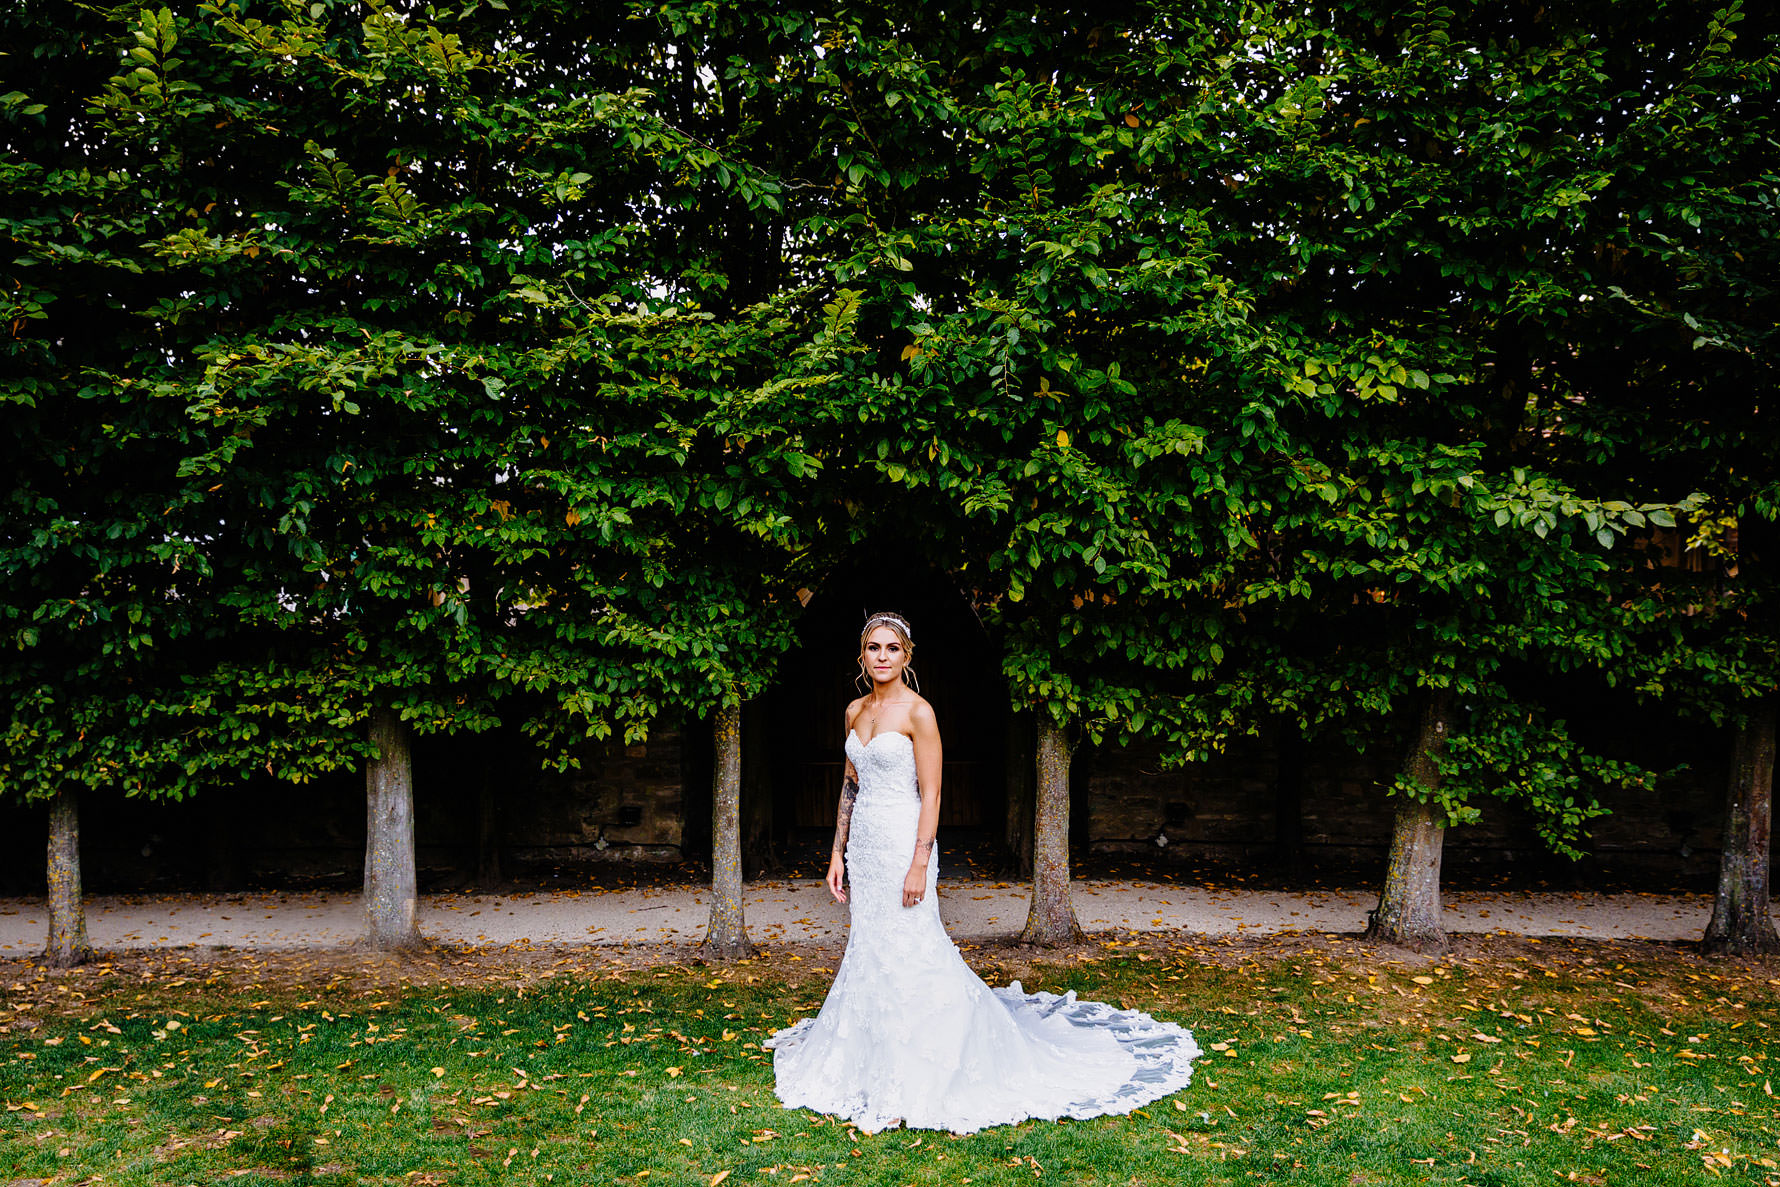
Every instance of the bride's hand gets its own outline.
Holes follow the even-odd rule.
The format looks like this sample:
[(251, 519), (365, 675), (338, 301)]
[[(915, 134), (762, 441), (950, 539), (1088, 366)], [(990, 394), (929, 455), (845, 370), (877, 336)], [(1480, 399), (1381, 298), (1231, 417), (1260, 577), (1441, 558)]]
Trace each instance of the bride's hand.
[(835, 900), (839, 903), (847, 903), (847, 896), (843, 888), (844, 872), (844, 865), (842, 860), (837, 857), (831, 859), (831, 863), (826, 876), (826, 883)]
[(926, 892), (926, 870), (912, 867), (905, 877), (902, 898), (904, 908), (912, 907), (920, 903)]

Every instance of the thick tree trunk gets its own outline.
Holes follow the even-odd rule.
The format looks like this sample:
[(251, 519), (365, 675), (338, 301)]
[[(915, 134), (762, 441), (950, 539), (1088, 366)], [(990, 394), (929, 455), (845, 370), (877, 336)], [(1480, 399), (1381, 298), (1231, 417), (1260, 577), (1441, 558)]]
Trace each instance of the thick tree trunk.
[(1780, 939), (1772, 919), (1770, 904), (1770, 834), (1773, 778), (1776, 754), (1776, 702), (1770, 699), (1757, 708), (1734, 737), (1722, 843), (1720, 880), (1712, 916), (1702, 941), (1702, 950), (1711, 955), (1748, 955), (1780, 951)]
[(715, 755), (712, 788), (712, 902), (704, 948), (715, 959), (732, 960), (748, 955), (752, 950), (747, 935), (744, 914), (740, 824), (741, 763), (741, 709), (722, 706), (714, 715), (713, 735)]
[(1275, 817), (1275, 859), (1279, 869), (1286, 877), (1296, 880), (1304, 874), (1303, 823), (1303, 793), (1305, 757), (1303, 734), (1297, 723), (1289, 719), (1281, 721), (1277, 737)]
[(1005, 842), (1008, 873), (1021, 880), (1031, 879), (1033, 871), (1033, 822), (1035, 803), (1034, 764), (1031, 718), (1024, 714), (1010, 714), (1006, 728), (1005, 749)]
[(47, 860), (48, 906), (49, 925), (44, 961), (51, 967), (66, 968), (77, 966), (93, 959), (94, 952), (88, 940), (80, 865), (77, 791), (66, 787), (50, 801)]
[(1036, 806), (1034, 824), (1032, 891), (1029, 917), (1020, 938), (1022, 943), (1055, 946), (1077, 941), (1082, 933), (1073, 908), (1070, 884), (1069, 833), (1070, 795), (1070, 753), (1063, 729), (1043, 715), (1038, 719), (1036, 745)]
[[(1418, 950), (1446, 948), (1440, 891), (1440, 872), (1445, 821), (1439, 809), (1431, 804), (1405, 800), (1398, 808), (1391, 846), (1389, 866), (1379, 903), (1373, 912), (1365, 938)], [(1442, 779), (1436, 760), (1444, 753), (1450, 729), (1452, 695), (1449, 689), (1431, 689), (1423, 708), (1417, 739), (1404, 773), (1417, 785), (1437, 791)]]
[(417, 924), (417, 889), (413, 805), (411, 732), (394, 709), (378, 708), (371, 714), (370, 739), (378, 754), (366, 766), (367, 825), (364, 876), (364, 899), (367, 927), (365, 945), (378, 950), (398, 950), (419, 947), (421, 940)]

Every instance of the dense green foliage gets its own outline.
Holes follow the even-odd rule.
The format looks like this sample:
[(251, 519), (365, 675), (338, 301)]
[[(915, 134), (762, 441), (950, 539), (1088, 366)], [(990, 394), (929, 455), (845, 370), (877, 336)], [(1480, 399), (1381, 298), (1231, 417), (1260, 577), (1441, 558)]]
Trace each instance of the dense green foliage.
[(7, 790), (48, 796), (66, 779), (163, 795), (261, 768), (290, 779), (360, 759), (369, 709), (391, 704), (422, 731), (521, 725), (561, 764), (584, 736), (641, 736), (657, 716), (751, 698), (792, 643), (797, 591), (873, 537), (918, 524), (924, 557), (968, 590), (1000, 646), (1011, 699), (1101, 740), (1151, 738), (1182, 762), (1274, 722), (1364, 746), (1399, 743), (1426, 688), (1451, 687), (1465, 714), (1438, 798), (1454, 820), (1481, 794), (1523, 799), (1558, 848), (1574, 846), (1604, 787), (1650, 776), (1570, 729), (1571, 705), (1617, 681), (1721, 715), (1775, 685), (1771, 597), (1752, 579), (1697, 594), (1650, 560), (1666, 527), (1724, 551), (1776, 517), (1772, 408), (1776, 259), (1774, 41), (1744, 30), (1738, 5), (1119, 5), (880, 4), (799, 10), (761, 4), (386, 6), (325, 2), (160, 9), (21, 4), (2, 18), (0, 212), (11, 248), (6, 415), (17, 453), (1, 531)]

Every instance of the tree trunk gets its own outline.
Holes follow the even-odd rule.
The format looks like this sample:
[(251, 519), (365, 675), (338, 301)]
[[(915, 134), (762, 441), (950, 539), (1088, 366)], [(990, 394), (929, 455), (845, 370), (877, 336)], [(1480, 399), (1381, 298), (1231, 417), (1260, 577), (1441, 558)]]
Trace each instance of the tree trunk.
[(1275, 859), (1280, 872), (1292, 880), (1301, 879), (1304, 873), (1303, 816), (1304, 757), (1305, 753), (1303, 733), (1296, 721), (1282, 718), (1276, 744)]
[(1055, 946), (1080, 940), (1082, 933), (1072, 905), (1069, 866), (1070, 754), (1063, 728), (1040, 714), (1036, 734), (1036, 806), (1034, 824), (1032, 889), (1029, 916), (1020, 938), (1021, 943)]
[(377, 755), (366, 766), (367, 827), (364, 878), (364, 898), (367, 928), (365, 945), (378, 951), (417, 948), (421, 942), (417, 924), (417, 896), (410, 731), (394, 709), (378, 708), (371, 715), (370, 738)]
[[(1440, 871), (1445, 823), (1439, 809), (1432, 804), (1406, 800), (1399, 805), (1392, 840), (1388, 870), (1378, 906), (1373, 911), (1365, 938), (1418, 950), (1446, 948), (1440, 892)], [(1451, 689), (1431, 689), (1424, 705), (1416, 742), (1404, 771), (1410, 781), (1428, 790), (1439, 790), (1442, 777), (1436, 761), (1444, 753), (1450, 728), (1452, 697)]]
[(88, 940), (80, 866), (78, 807), (78, 793), (72, 788), (63, 788), (50, 802), (47, 857), (48, 911), (49, 920), (47, 942), (43, 958), (50, 967), (65, 968), (78, 966), (92, 959), (94, 952)]
[(1033, 872), (1033, 820), (1035, 803), (1034, 768), (1035, 760), (1032, 743), (1032, 721), (1026, 714), (1008, 714), (1005, 743), (1005, 840), (1007, 868), (1010, 875), (1021, 880), (1031, 879)]
[(739, 707), (719, 707), (714, 716), (713, 735), (715, 755), (712, 788), (712, 904), (704, 947), (715, 959), (732, 960), (751, 954), (744, 917), (740, 824), (741, 760), (741, 713)]
[(1770, 699), (1759, 706), (1734, 736), (1721, 854), (1720, 880), (1712, 915), (1702, 942), (1703, 951), (1711, 955), (1748, 955), (1780, 951), (1780, 942), (1770, 912), (1770, 833), (1773, 778), (1776, 754), (1776, 702)]

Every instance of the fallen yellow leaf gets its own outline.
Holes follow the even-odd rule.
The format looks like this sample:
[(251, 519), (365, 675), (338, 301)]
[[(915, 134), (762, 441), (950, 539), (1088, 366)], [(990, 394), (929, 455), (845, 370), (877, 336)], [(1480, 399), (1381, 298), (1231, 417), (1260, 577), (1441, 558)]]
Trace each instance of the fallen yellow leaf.
[(733, 1171), (729, 1170), (724, 1170), (717, 1173), (709, 1180), (708, 1187), (717, 1187), (727, 1179)]

